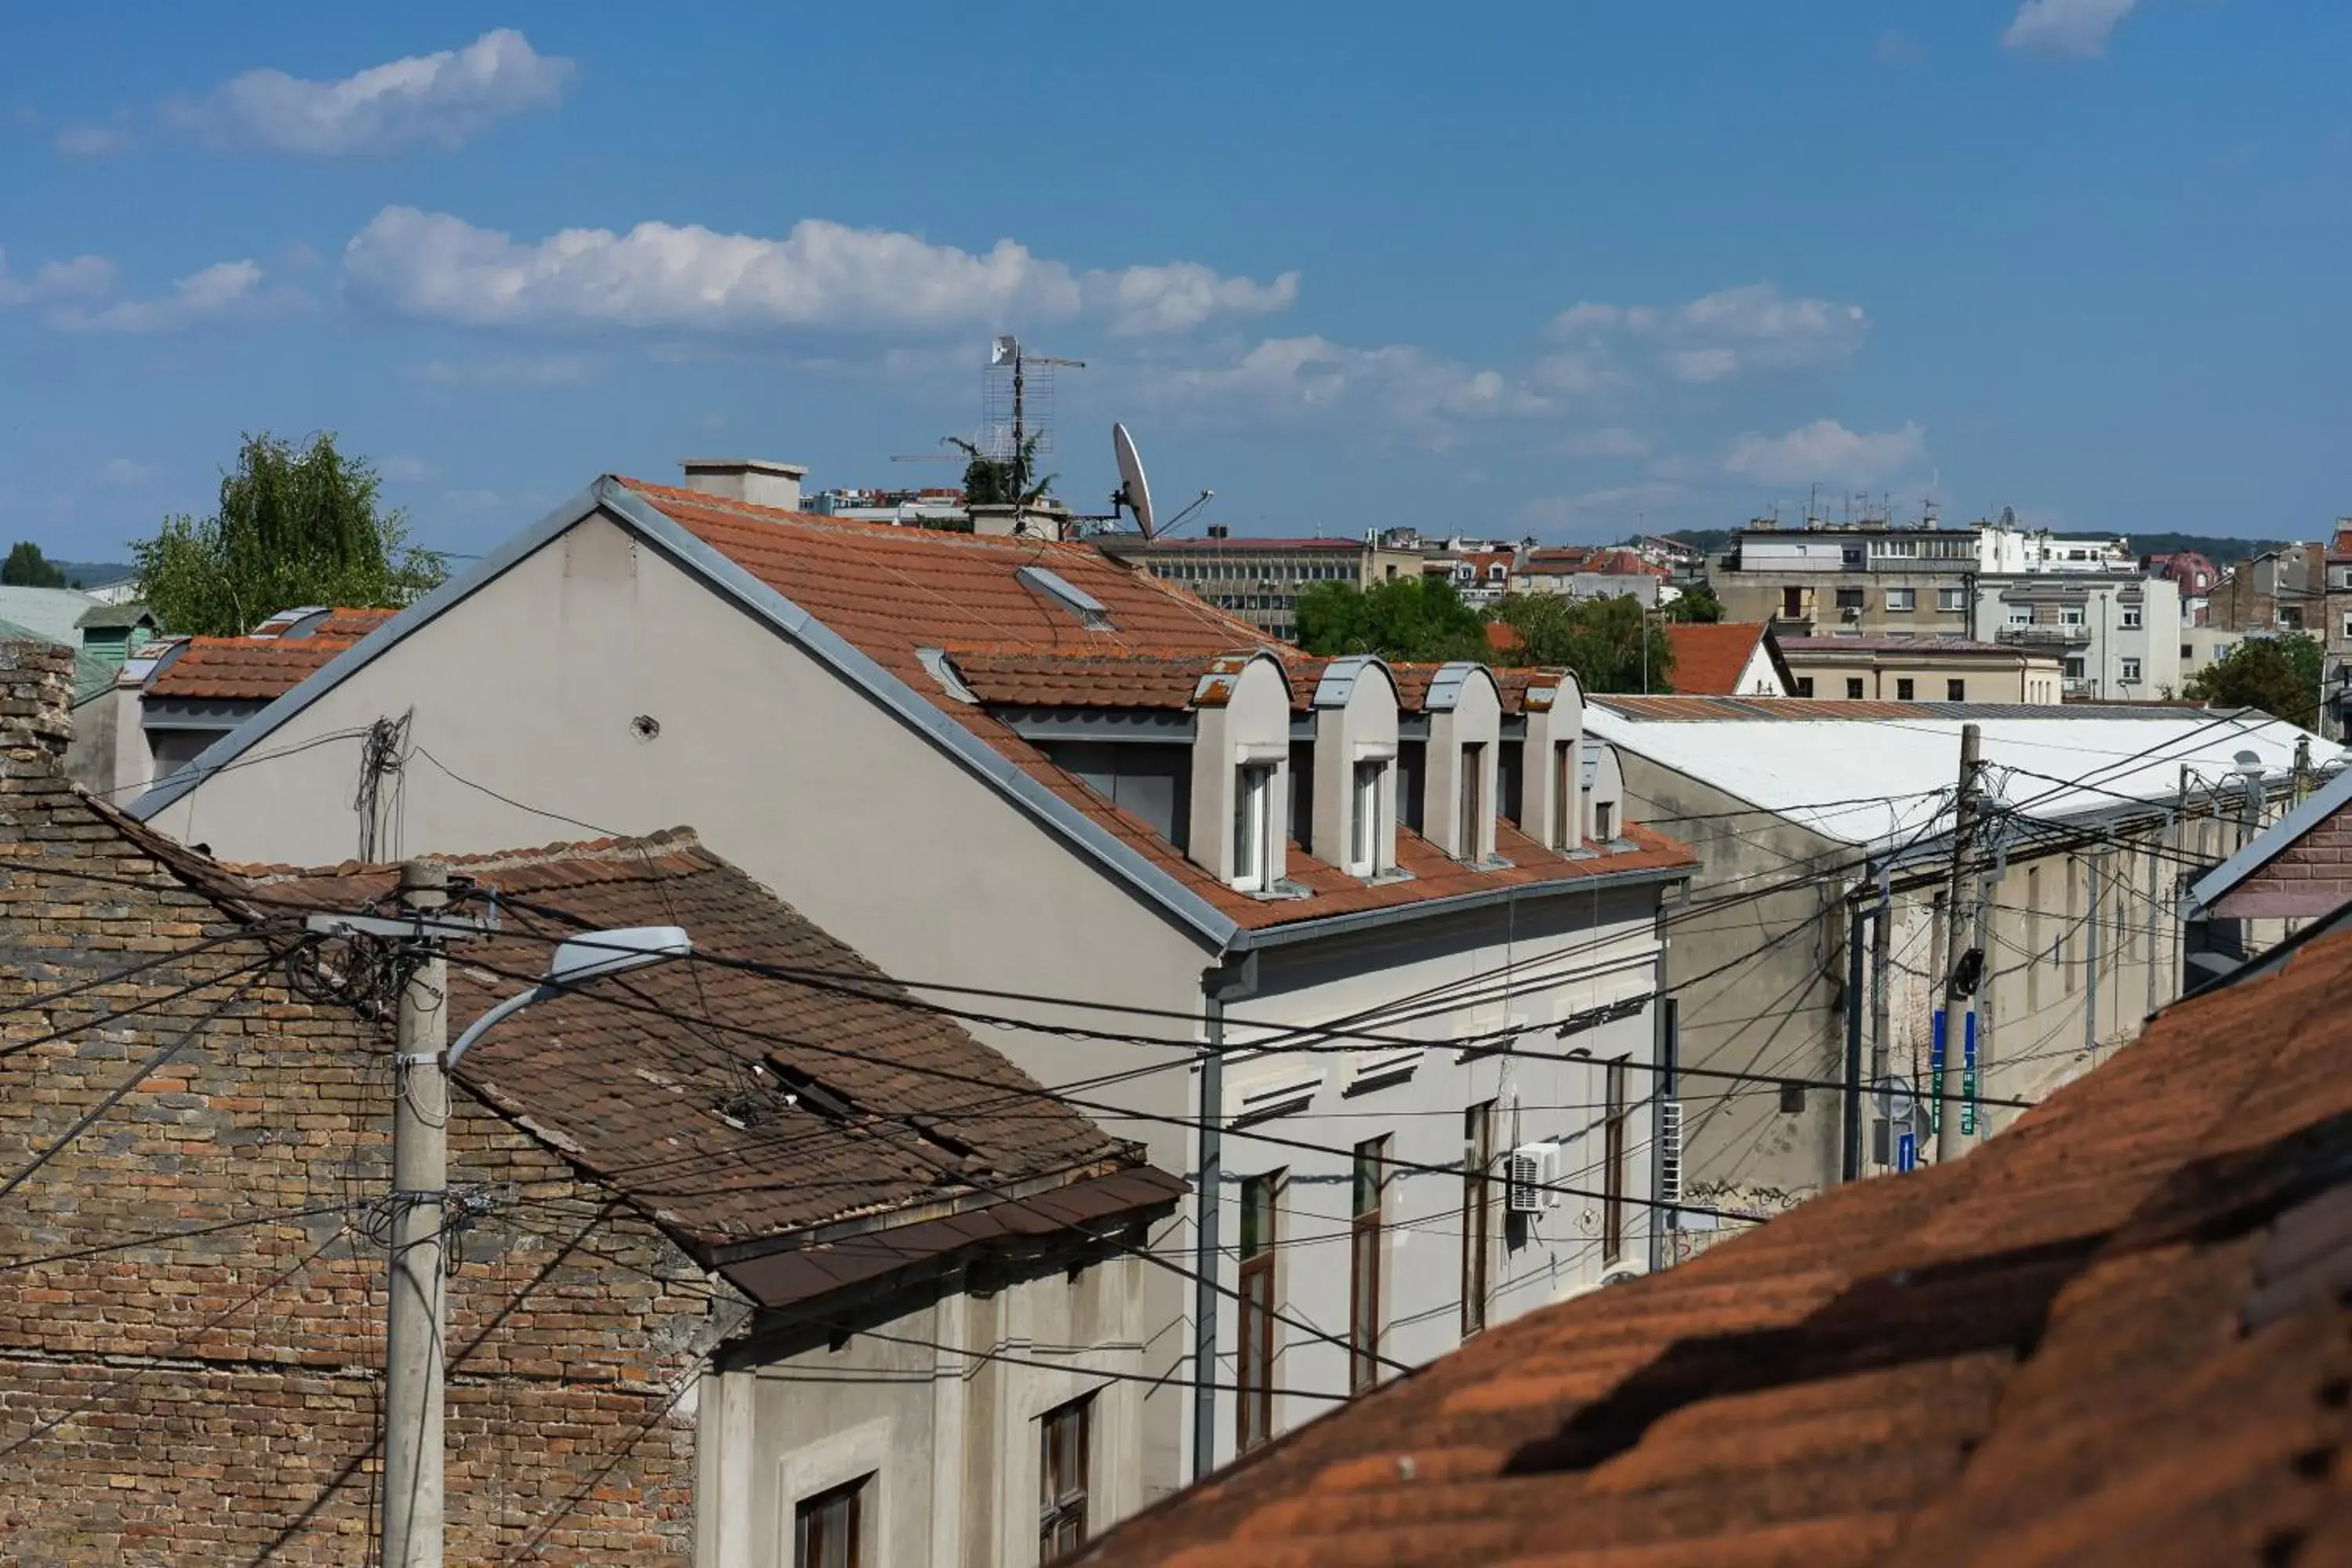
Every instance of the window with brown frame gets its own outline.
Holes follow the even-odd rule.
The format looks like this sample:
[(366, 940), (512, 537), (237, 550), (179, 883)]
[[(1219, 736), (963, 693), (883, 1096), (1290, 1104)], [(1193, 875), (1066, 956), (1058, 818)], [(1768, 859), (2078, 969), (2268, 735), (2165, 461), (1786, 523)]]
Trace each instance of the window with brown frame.
[(1553, 811), (1552, 841), (1555, 847), (1562, 851), (1572, 851), (1580, 847), (1581, 836), (1576, 817), (1580, 787), (1575, 748), (1570, 742), (1556, 742), (1553, 748)]
[(1627, 1061), (1623, 1058), (1606, 1063), (1604, 1069), (1602, 1258), (1604, 1265), (1622, 1260), (1625, 1247), (1629, 1105), (1627, 1101)]
[(865, 1568), (865, 1542), (866, 1494), (873, 1478), (869, 1475), (800, 1501), (795, 1510), (794, 1568)]
[(1244, 1179), (1240, 1203), (1237, 1387), (1237, 1447), (1245, 1452), (1264, 1443), (1271, 1435), (1276, 1300), (1276, 1204), (1278, 1173)]
[(1386, 1137), (1356, 1143), (1354, 1150), (1350, 1246), (1351, 1263), (1350, 1355), (1350, 1392), (1363, 1392), (1378, 1383), (1382, 1321), (1382, 1254)]
[(1041, 1487), (1040, 1563), (1055, 1563), (1074, 1552), (1087, 1540), (1091, 1410), (1094, 1396), (1090, 1394), (1047, 1411), (1039, 1420), (1039, 1469)]
[(1461, 1204), (1462, 1263), (1460, 1333), (1465, 1339), (1480, 1333), (1486, 1326), (1490, 1274), (1489, 1240), (1492, 1224), (1492, 1195), (1493, 1131), (1495, 1102), (1488, 1101), (1468, 1108), (1465, 1114), (1464, 1144), (1464, 1183)]
[(1481, 854), (1486, 805), (1484, 795), (1486, 746), (1483, 742), (1469, 742), (1461, 746), (1460, 813), (1460, 836), (1457, 847), (1458, 858), (1466, 861), (1477, 860)]

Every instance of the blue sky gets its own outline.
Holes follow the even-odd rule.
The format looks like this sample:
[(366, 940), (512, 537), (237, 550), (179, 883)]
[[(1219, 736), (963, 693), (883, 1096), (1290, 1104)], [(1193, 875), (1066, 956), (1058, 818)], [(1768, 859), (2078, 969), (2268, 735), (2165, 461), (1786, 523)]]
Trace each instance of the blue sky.
[(2350, 511), (2352, 116), (2340, 90), (2352, 6), (2303, 0), (1809, 0), (1802, 6), (1694, 3), (1643, 6), (710, 6), (691, 10), (509, 5), (8, 7), (0, 116), (0, 529), (70, 558), (112, 557), (166, 510), (204, 510), (242, 430), (331, 430), (376, 460), (426, 543), (479, 552), (604, 470), (667, 479), (688, 452), (803, 461), (817, 485), (938, 481), (952, 469), (887, 461), (973, 429), (991, 332), (1088, 363), (1060, 377), (1055, 468), (1080, 503), (1109, 490), (1108, 422), (1135, 429), (1164, 500), (1214, 487), (1211, 517), (1244, 532), (1353, 531), (1374, 523), (1579, 540), (1716, 524), (1864, 489), (1913, 516), (1932, 489), (1948, 518), (2000, 508), (2068, 530), (2315, 535)]

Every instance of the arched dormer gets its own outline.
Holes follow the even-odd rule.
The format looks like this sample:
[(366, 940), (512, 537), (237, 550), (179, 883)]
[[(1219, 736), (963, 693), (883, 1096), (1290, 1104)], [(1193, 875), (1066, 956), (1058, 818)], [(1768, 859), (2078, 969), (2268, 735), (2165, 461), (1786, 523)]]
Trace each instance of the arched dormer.
[(1424, 772), (1423, 837), (1458, 860), (1475, 863), (1494, 857), (1498, 780), (1501, 698), (1491, 670), (1479, 663), (1459, 662), (1440, 666), (1432, 678), (1423, 704), (1429, 719), (1429, 738)]
[(1520, 830), (1549, 848), (1563, 855), (1580, 852), (1587, 826), (1583, 812), (1582, 700), (1580, 688), (1571, 672), (1547, 668), (1529, 679), (1524, 694), (1525, 732), (1520, 766)]
[(1287, 676), (1276, 656), (1263, 651), (1222, 657), (1198, 679), (1192, 704), (1194, 716), (1189, 856), (1213, 877), (1240, 890), (1267, 894), (1280, 890), (1286, 877), (1289, 826), (1288, 734), (1291, 702)]
[(1585, 745), (1582, 763), (1584, 805), (1582, 813), (1589, 838), (1598, 847), (1606, 847), (1623, 839), (1625, 825), (1622, 771), (1614, 748), (1603, 742)]
[(1318, 858), (1358, 877), (1370, 879), (1395, 869), (1399, 735), (1397, 691), (1393, 677), (1381, 660), (1370, 655), (1333, 658), (1322, 671), (1310, 702), (1314, 716), (1314, 757), (1311, 851)]

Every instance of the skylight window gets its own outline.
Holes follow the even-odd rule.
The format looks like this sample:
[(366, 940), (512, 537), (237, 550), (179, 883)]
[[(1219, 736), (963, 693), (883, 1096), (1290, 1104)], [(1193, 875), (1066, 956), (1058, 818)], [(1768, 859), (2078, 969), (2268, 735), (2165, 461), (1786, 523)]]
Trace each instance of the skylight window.
[(1024, 584), (1043, 594), (1072, 613), (1088, 630), (1111, 630), (1111, 615), (1102, 603), (1056, 573), (1043, 567), (1031, 565), (1020, 568), (1016, 575)]

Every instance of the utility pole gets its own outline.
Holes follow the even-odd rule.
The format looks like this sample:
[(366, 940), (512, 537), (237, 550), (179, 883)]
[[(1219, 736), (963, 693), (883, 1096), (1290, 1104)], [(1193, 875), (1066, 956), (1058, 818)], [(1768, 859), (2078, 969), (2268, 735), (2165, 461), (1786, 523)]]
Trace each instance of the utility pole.
[(1890, 976), (1892, 929), (1891, 868), (1883, 860), (1877, 871), (1878, 897), (1872, 925), (1872, 1023), (1871, 1079), (1877, 1109), (1885, 1124), (1885, 1146), (1880, 1152), (1882, 1164), (1895, 1164), (1898, 1134), (1893, 1121), (1894, 1098), (1891, 1087), (1891, 997)]
[[(1970, 988), (1969, 1010), (1963, 1032), (1960, 1115), (1962, 1138), (1983, 1136), (1981, 1099), (1991, 1064), (1991, 1047), (1995, 1009), (1990, 957), (1978, 966), (1978, 977)], [(1982, 955), (1991, 953), (1990, 921), (1998, 872), (1979, 859), (1977, 879), (1972, 947)], [(1999, 870), (2005, 872), (2005, 851)]]
[(1846, 1037), (1842, 1100), (1843, 1145), (1842, 1154), (1842, 1181), (1849, 1184), (1861, 1178), (1864, 1146), (1864, 1087), (1863, 1083), (1864, 1009), (1863, 997), (1866, 908), (1858, 895), (1849, 904), (1848, 961), (1846, 992)]
[(1953, 1055), (1950, 1034), (1957, 1004), (1963, 1000), (1962, 978), (1964, 952), (1961, 941), (1960, 910), (1967, 857), (1974, 837), (1980, 749), (1980, 726), (1969, 722), (1962, 727), (1960, 755), (1948, 890), (1945, 904), (1943, 1037), (1941, 1057), (1931, 1076), (1936, 1110), (1937, 1163), (1958, 1158), (1965, 1151), (1958, 1119), (1943, 1099)]
[[(394, 1142), (394, 1192), (388, 1311), (381, 1560), (385, 1568), (441, 1568), (444, 1547), (444, 1223), (449, 1095), (445, 1057), (447, 1026), (446, 951), (441, 936), (420, 933), (406, 948), (406, 972), (398, 1005)], [(408, 861), (401, 867), (399, 894), (404, 910), (417, 920), (431, 921), (447, 903), (448, 868), (437, 861)]]
[(1196, 1197), (1192, 1479), (1199, 1481), (1215, 1469), (1216, 1354), (1218, 1335), (1219, 1224), (1221, 1205), (1221, 1139), (1223, 1117), (1223, 997), (1212, 984), (1204, 998), (1206, 1041), (1202, 1068), (1197, 1130), (1200, 1186)]

